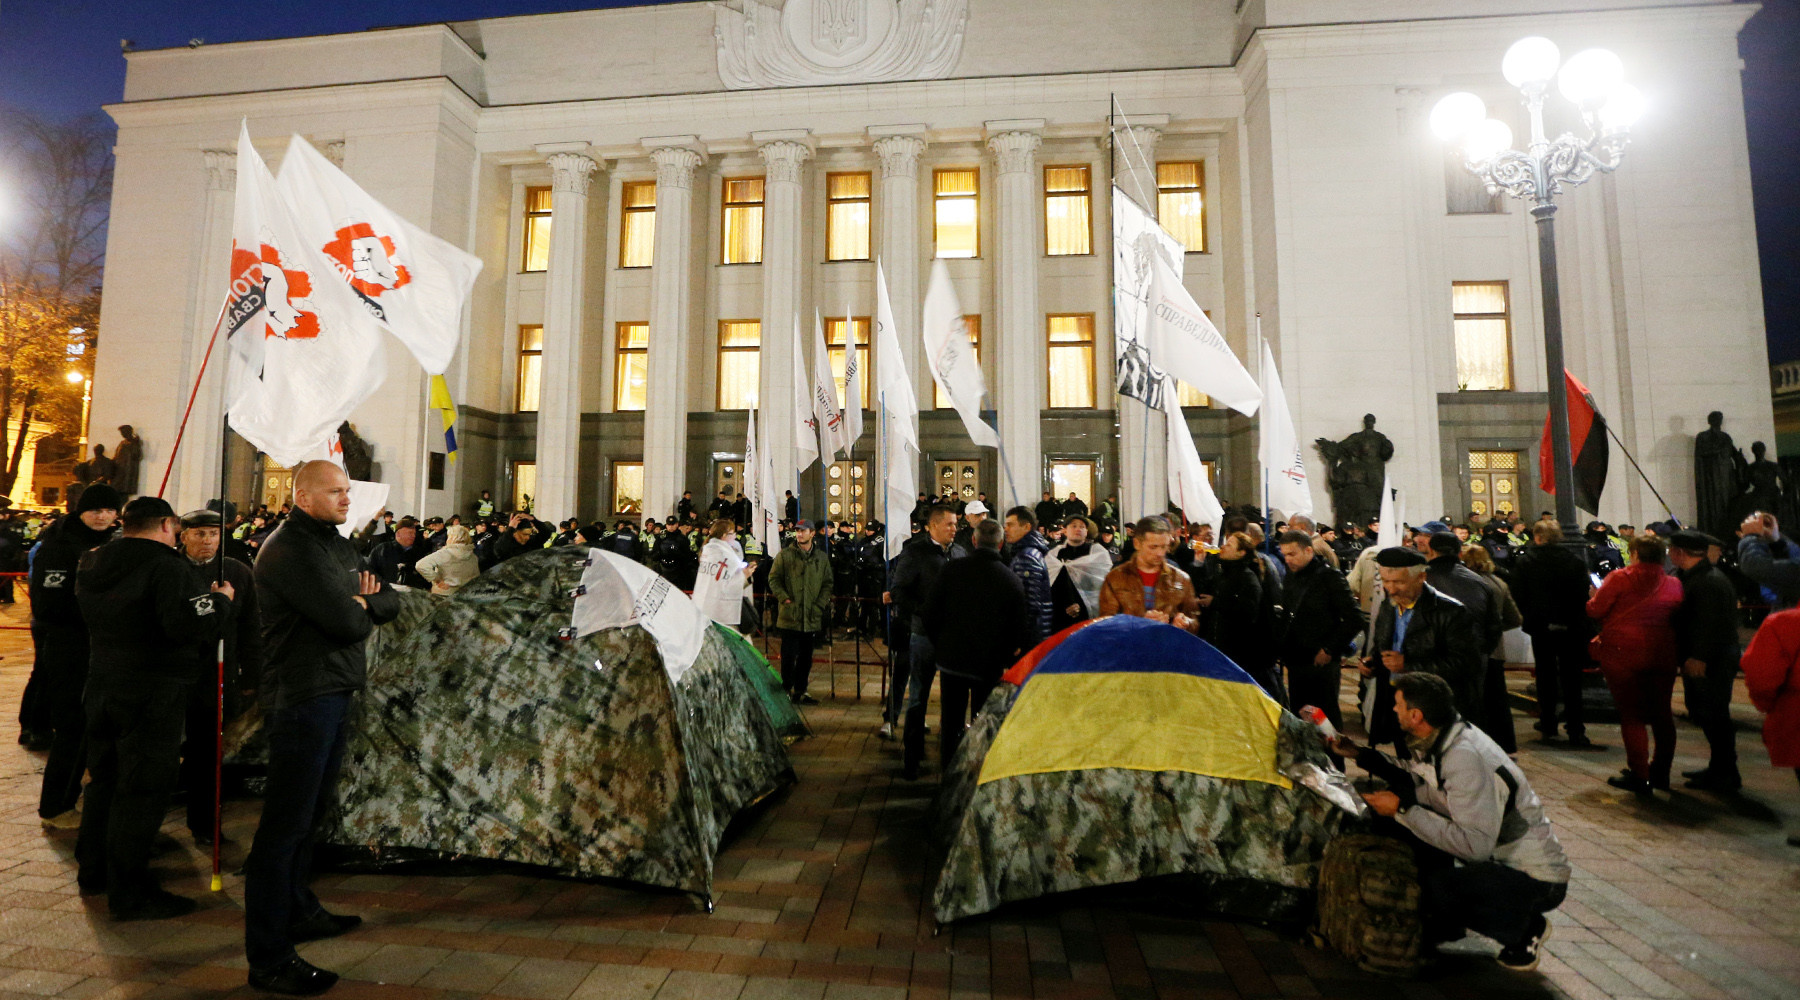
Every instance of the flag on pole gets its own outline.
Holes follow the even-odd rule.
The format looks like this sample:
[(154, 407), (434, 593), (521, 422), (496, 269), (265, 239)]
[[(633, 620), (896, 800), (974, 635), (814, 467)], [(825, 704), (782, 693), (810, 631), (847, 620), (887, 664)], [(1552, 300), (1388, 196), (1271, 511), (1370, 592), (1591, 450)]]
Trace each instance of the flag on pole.
[(1147, 305), (1153, 273), (1152, 260), (1161, 258), (1179, 281), (1182, 275), (1186, 248), (1160, 227), (1156, 220), (1116, 185), (1112, 186), (1115, 353), (1115, 384), (1117, 393), (1139, 399), (1152, 408), (1162, 408), (1160, 396), (1166, 385), (1162, 372), (1153, 365), (1144, 337), (1148, 314)]
[(329, 261), (331, 271), (348, 287), (367, 312), (400, 340), (429, 374), (443, 374), (460, 340), (462, 308), (483, 265), (481, 260), (400, 217), (376, 200), (297, 134), (291, 138), (276, 184), (293, 209), (302, 237)]
[(1307, 471), (1280, 380), (1267, 341), (1262, 343), (1261, 386), (1263, 396), (1259, 458), (1265, 472), (1266, 492), (1265, 503), (1268, 508), (1278, 510), (1290, 518), (1297, 515), (1312, 515), (1312, 502)]
[(828, 463), (835, 460), (840, 450), (847, 454), (849, 450), (843, 413), (838, 404), (836, 385), (831, 369), (820, 317), (815, 311), (815, 329), (813, 395), (813, 414), (818, 422), (819, 451), (822, 461)]
[(863, 384), (867, 376), (861, 369), (861, 350), (855, 339), (855, 325), (853, 320), (846, 320), (846, 345), (845, 376), (842, 415), (846, 458), (850, 455), (852, 448), (864, 431)]
[(380, 388), (386, 372), (379, 328), (324, 258), (301, 234), (289, 206), (250, 139), (246, 121), (240, 129), (228, 296), (224, 314), (227, 342), (241, 363), (232, 372), (228, 410), (230, 426), (281, 465), (292, 466), (313, 456), (356, 406)]
[(943, 260), (935, 262), (922, 308), (921, 327), (926, 360), (936, 384), (952, 402), (974, 444), (998, 449), (1000, 441), (994, 429), (981, 420), (980, 411), (985, 385), (978, 361), (971, 348), (962, 311)]
[(1181, 410), (1177, 393), (1169, 386), (1161, 393), (1166, 417), (1166, 450), (1167, 474), (1170, 496), (1189, 523), (1222, 525), (1224, 512), (1209, 482), (1204, 464), (1199, 455), (1191, 431)]
[(1379, 549), (1401, 545), (1404, 539), (1402, 534), (1404, 513), (1403, 506), (1399, 500), (1398, 491), (1392, 487), (1390, 478), (1384, 472), (1384, 478), (1379, 516), (1379, 525), (1376, 544)]
[(812, 404), (812, 393), (805, 373), (803, 343), (799, 318), (796, 314), (793, 333), (793, 385), (789, 403), (794, 424), (794, 474), (797, 477), (821, 457), (818, 440), (818, 424)]
[[(917, 422), (918, 407), (910, 374), (907, 370), (881, 263), (877, 261), (876, 269), (875, 370), (878, 374), (876, 385), (881, 407), (888, 413), (889, 432), (898, 431), (905, 442), (916, 450), (918, 446)], [(908, 497), (909, 508), (913, 500)]]
[[(772, 556), (778, 554), (783, 545), (779, 524), (784, 511), (776, 492), (772, 455), (764, 441), (764, 446), (757, 449), (756, 474), (760, 503), (757, 510), (757, 520), (761, 533), (758, 537), (762, 542), (765, 553)], [(751, 466), (747, 460), (747, 469)]]
[(752, 516), (750, 524), (742, 526), (743, 530), (750, 533), (767, 547), (767, 540), (764, 530), (763, 505), (764, 491), (761, 479), (761, 458), (757, 444), (756, 410), (751, 408), (748, 412), (748, 425), (741, 483), (744, 495), (751, 504)]
[[(1609, 466), (1610, 450), (1605, 419), (1596, 407), (1591, 392), (1565, 368), (1565, 385), (1574, 478), (1573, 495), (1576, 506), (1591, 513), (1597, 513)], [(1539, 460), (1540, 481), (1545, 492), (1555, 495), (1557, 488), (1550, 419), (1547, 413), (1541, 438)]]
[(447, 457), (449, 461), (454, 461), (457, 453), (457, 443), (454, 427), (457, 417), (457, 409), (450, 395), (446, 380), (442, 374), (432, 374), (430, 384), (430, 406), (439, 411), (443, 429)]
[(1263, 399), (1262, 391), (1161, 254), (1149, 254), (1151, 276), (1146, 307), (1145, 348), (1153, 370), (1161, 370), (1247, 416), (1254, 416)]

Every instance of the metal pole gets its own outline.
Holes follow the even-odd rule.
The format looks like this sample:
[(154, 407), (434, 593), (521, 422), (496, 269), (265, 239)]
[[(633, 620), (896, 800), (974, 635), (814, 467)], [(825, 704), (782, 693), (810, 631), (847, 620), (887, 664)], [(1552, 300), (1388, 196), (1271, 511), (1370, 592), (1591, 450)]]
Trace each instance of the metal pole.
[(1540, 277), (1543, 300), (1544, 343), (1549, 389), (1552, 454), (1552, 467), (1556, 476), (1555, 511), (1566, 542), (1580, 545), (1580, 535), (1574, 499), (1573, 462), (1569, 424), (1567, 390), (1554, 227), (1555, 203), (1545, 199), (1530, 210), (1538, 226)]

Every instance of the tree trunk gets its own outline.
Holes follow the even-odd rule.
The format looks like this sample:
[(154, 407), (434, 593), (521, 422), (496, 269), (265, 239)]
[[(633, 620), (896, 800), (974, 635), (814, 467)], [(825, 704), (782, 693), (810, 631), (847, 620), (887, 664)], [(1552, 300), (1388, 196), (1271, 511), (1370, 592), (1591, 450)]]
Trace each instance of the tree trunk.
[[(4, 466), (0, 471), (0, 495), (10, 495), (15, 484), (22, 460), (22, 454), (28, 437), (36, 395), (36, 390), (27, 390), (21, 409), (20, 425), (18, 436), (13, 440), (11, 449)], [(4, 442), (0, 439), (0, 447), (4, 447)]]
[[(11, 418), (12, 410), (11, 406), (13, 381), (10, 372), (0, 378), (0, 455), (7, 453), (8, 434), (8, 424)], [(0, 467), (0, 495), (9, 496), (16, 473), (16, 465), (11, 473)]]

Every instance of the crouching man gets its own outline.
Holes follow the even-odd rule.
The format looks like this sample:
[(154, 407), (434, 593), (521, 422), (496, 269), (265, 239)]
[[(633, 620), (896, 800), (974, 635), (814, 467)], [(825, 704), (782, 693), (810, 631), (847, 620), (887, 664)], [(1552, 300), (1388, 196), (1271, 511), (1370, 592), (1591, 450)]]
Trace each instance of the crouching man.
[(1546, 915), (1564, 901), (1571, 868), (1538, 799), (1521, 771), (1489, 737), (1457, 715), (1453, 693), (1447, 681), (1433, 674), (1405, 673), (1393, 678), (1395, 709), (1403, 736), (1403, 753), (1399, 762), (1340, 737), (1336, 749), (1388, 783), (1390, 790), (1363, 795), (1377, 815), (1391, 818), (1414, 838), (1421, 880), (1421, 917), (1429, 945), (1457, 940), (1468, 930), (1489, 937), (1502, 945), (1498, 963), (1523, 972), (1537, 968), (1540, 946), (1550, 931)]

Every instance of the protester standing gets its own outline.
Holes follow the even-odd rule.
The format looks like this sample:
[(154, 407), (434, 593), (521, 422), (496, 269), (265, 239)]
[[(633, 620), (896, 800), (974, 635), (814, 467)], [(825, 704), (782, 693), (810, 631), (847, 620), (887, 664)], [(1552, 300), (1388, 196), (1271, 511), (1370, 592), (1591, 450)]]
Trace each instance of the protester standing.
[[(1609, 574), (1587, 604), (1587, 613), (1599, 622), (1596, 657), (1617, 705), (1628, 764), (1622, 773), (1607, 779), (1610, 785), (1645, 796), (1653, 789), (1668, 790), (1676, 739), (1671, 700), (1679, 665), (1674, 619), (1683, 602), (1683, 584), (1665, 572), (1665, 543), (1652, 535), (1631, 542), (1632, 564)], [(1646, 735), (1647, 725), (1655, 745), (1653, 756)]]
[(1729, 580), (1707, 557), (1708, 548), (1719, 543), (1701, 532), (1681, 530), (1671, 536), (1669, 558), (1674, 564), (1684, 593), (1674, 621), (1683, 674), (1698, 681), (1693, 693), (1698, 696), (1699, 710), (1695, 715), (1709, 743), (1709, 762), (1705, 768), (1685, 773), (1686, 787), (1734, 795), (1741, 786), (1730, 706), (1739, 663), (1738, 615), (1736, 594)]
[(270, 761), (262, 815), (245, 870), (245, 928), (250, 987), (294, 995), (312, 995), (330, 988), (339, 977), (306, 962), (293, 950), (296, 943), (341, 934), (361, 924), (361, 917), (327, 913), (309, 885), (315, 824), (328, 808), (340, 765), (347, 733), (344, 723), (352, 695), (366, 684), (364, 641), (376, 625), (391, 621), (399, 612), (399, 596), (371, 572), (336, 528), (349, 516), (349, 481), (342, 468), (318, 459), (296, 470), (294, 510), (263, 547), (254, 574), (261, 609), (267, 666), (260, 693), (266, 717)]
[[(1764, 713), (1763, 738), (1773, 767), (1793, 769), (1800, 778), (1800, 611), (1791, 610), (1776, 613), (1765, 620), (1742, 657), (1742, 666), (1749, 695), (1757, 708)], [(1787, 835), (1787, 845), (1800, 847), (1800, 830)]]
[(1081, 515), (1066, 519), (1063, 541), (1050, 549), (1043, 558), (1051, 586), (1052, 634), (1096, 615), (1099, 606), (1100, 589), (1112, 567), (1111, 553), (1097, 543), (1093, 523)]
[(816, 638), (829, 626), (833, 588), (833, 570), (829, 557), (815, 543), (814, 528), (809, 520), (797, 521), (794, 544), (782, 547), (769, 573), (769, 588), (777, 603), (777, 627), (782, 631), (781, 670), (783, 686), (794, 704), (813, 705), (819, 702), (807, 692)]
[(179, 546), (197, 586), (205, 587), (219, 580), (223, 562), (223, 577), (233, 590), (230, 625), (224, 631), (223, 720), (220, 716), (220, 696), (217, 643), (197, 647), (198, 681), (190, 688), (186, 711), (186, 736), (182, 756), (181, 786), (187, 797), (186, 824), (196, 845), (211, 846), (217, 825), (217, 771), (221, 723), (237, 717), (254, 694), (263, 669), (261, 625), (250, 566), (222, 554), (220, 539), (221, 519), (217, 511), (202, 509), (182, 515)]
[(1495, 596), (1499, 615), (1497, 636), (1489, 650), (1481, 697), (1481, 715), (1474, 722), (1509, 755), (1517, 752), (1516, 731), (1505, 678), (1504, 633), (1522, 625), (1523, 619), (1506, 581), (1499, 576), (1489, 549), (1478, 544), (1465, 547), (1461, 554), (1462, 564), (1482, 578)]
[(1443, 678), (1455, 694), (1456, 710), (1466, 718), (1478, 712), (1477, 694), (1484, 656), (1480, 625), (1462, 604), (1426, 583), (1427, 559), (1414, 548), (1395, 546), (1380, 550), (1376, 561), (1385, 598), (1378, 611), (1360, 672), (1375, 680), (1371, 698), (1364, 700), (1365, 726), (1372, 743), (1396, 743), (1403, 738), (1393, 711), (1393, 679), (1404, 673), (1429, 673)]
[(1026, 645), (1027, 650), (1052, 634), (1053, 612), (1050, 581), (1045, 559), (1049, 544), (1044, 535), (1036, 530), (1039, 522), (1032, 510), (1021, 505), (1008, 510), (1003, 523), (1005, 544), (1004, 557), (1009, 567), (1023, 586), (1029, 608), (1032, 641)]
[(1571, 747), (1584, 748), (1592, 745), (1585, 734), (1582, 688), (1588, 659), (1589, 622), (1584, 609), (1590, 584), (1585, 559), (1564, 545), (1561, 529), (1554, 521), (1544, 520), (1532, 528), (1532, 543), (1517, 557), (1512, 580), (1513, 593), (1522, 614), (1524, 631), (1531, 637), (1539, 715), (1536, 725), (1541, 742), (1551, 743), (1557, 738), (1559, 703)]
[(1276, 634), (1273, 616), (1265, 611), (1272, 603), (1272, 595), (1279, 585), (1267, 571), (1247, 532), (1235, 532), (1224, 537), (1219, 550), (1219, 569), (1211, 612), (1212, 634), (1208, 636), (1213, 645), (1247, 673), (1278, 703), (1285, 703), (1287, 695), (1276, 672)]
[(894, 568), (888, 595), (897, 613), (909, 621), (909, 659), (904, 686), (897, 677), (894, 688), (905, 688), (903, 731), (903, 778), (916, 780), (924, 754), (925, 715), (933, 681), (936, 677), (936, 658), (933, 645), (925, 630), (924, 609), (941, 572), (948, 562), (965, 557), (969, 552), (956, 540), (956, 514), (950, 507), (932, 507), (922, 537), (904, 547)]
[(1286, 617), (1280, 644), (1280, 658), (1287, 668), (1289, 703), (1296, 710), (1309, 704), (1321, 708), (1333, 726), (1342, 731), (1340, 658), (1361, 627), (1361, 617), (1345, 580), (1318, 552), (1304, 532), (1290, 531), (1279, 538), (1280, 550), (1289, 570), (1283, 589), (1281, 601)]
[(1145, 517), (1133, 525), (1133, 554), (1109, 572), (1102, 584), (1097, 617), (1124, 614), (1170, 624), (1189, 632), (1197, 632), (1201, 604), (1190, 577), (1166, 561), (1173, 534), (1169, 523), (1161, 517)]
[[(1036, 643), (1035, 613), (1022, 580), (1001, 558), (1000, 547), (1005, 528), (987, 520), (974, 529), (975, 550), (969, 557), (946, 564), (933, 585), (923, 613), (925, 634), (931, 641), (941, 678), (940, 765), (946, 772), (954, 759), (970, 718), (978, 713), (1005, 670)], [(1009, 525), (1020, 512), (1030, 518), (1031, 511), (1020, 506), (1008, 514)]]
[(711, 521), (708, 531), (709, 538), (699, 555), (698, 575), (693, 595), (695, 603), (714, 621), (742, 632), (743, 606), (749, 578), (755, 573), (756, 565), (747, 561), (736, 537), (736, 523), (730, 517), (720, 516)]
[(419, 577), (429, 585), (432, 593), (447, 596), (456, 592), (479, 576), (480, 570), (469, 529), (454, 523), (445, 530), (445, 542), (440, 548), (419, 560), (414, 567)]

